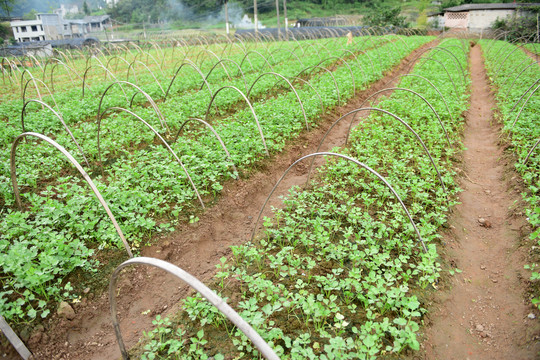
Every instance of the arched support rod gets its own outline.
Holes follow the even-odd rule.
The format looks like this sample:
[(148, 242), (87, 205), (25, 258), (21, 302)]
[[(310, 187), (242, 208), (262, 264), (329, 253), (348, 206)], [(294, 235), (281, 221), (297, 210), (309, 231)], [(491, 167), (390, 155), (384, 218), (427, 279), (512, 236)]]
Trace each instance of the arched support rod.
[(528, 161), (530, 157), (535, 149), (540, 143), (540, 137), (536, 142), (531, 148), (526, 157), (523, 163), (524, 164), (526, 164)]
[[(513, 90), (514, 85), (519, 77), (528, 69), (532, 66), (536, 64), (537, 66), (540, 62), (538, 61), (533, 61), (529, 64), (519, 72), (519, 73), (514, 79), (510, 87), (508, 87), (503, 96), (505, 100), (506, 101), (511, 92), (512, 88)], [(504, 83), (505, 85), (506, 83), (506, 79)], [(527, 59), (525, 60), (529, 60), (531, 59)]]
[[(84, 98), (85, 94), (85, 85), (89, 86), (86, 82), (86, 80), (88, 72), (92, 67), (92, 65), (85, 70), (83, 77), (82, 88), (82, 98)], [(98, 66), (102, 67), (105, 71), (111, 75), (111, 77), (117, 80), (117, 78), (111, 73), (109, 69), (106, 68), (102, 65), (98, 64), (97, 66)], [(120, 87), (123, 93), (127, 103), (127, 100), (128, 102), (127, 96), (122, 86), (120, 84)], [(118, 83), (118, 82), (119, 81), (115, 82)]]
[(32, 355), (31, 353), (25, 345), (12, 329), (7, 323), (4, 318), (4, 317), (0, 315), (0, 331), (5, 335), (8, 340), (19, 354), (21, 358), (25, 360), (29, 359)]
[[(169, 131), (169, 130), (163, 115), (155, 102), (152, 97), (136, 85), (130, 82), (124, 81), (116, 81), (107, 87), (103, 93), (100, 99), (97, 116), (97, 120), (100, 121), (101, 115), (101, 109), (103, 100), (108, 91), (115, 85), (119, 85), (122, 90), (122, 84), (125, 84), (131, 86), (143, 95), (150, 103), (156, 114), (157, 115), (164, 130)], [(131, 101), (132, 101), (137, 92), (136, 92)], [(131, 107), (132, 103), (129, 102)], [(126, 103), (128, 100), (126, 97)]]
[(137, 82), (137, 78), (135, 74), (135, 68), (133, 65), (136, 63), (142, 65), (150, 74), (160, 89), (163, 95), (165, 95), (165, 92), (163, 88), (150, 68), (144, 63), (138, 60), (134, 60), (130, 65), (127, 72), (126, 79), (130, 79), (129, 78), (130, 69), (133, 69), (134, 75)]
[(90, 167), (90, 166), (83, 150), (77, 141), (67, 125), (60, 114), (56, 112), (53, 108), (41, 100), (31, 99), (24, 103), (21, 113), (21, 122), (22, 132), (26, 132), (24, 123), (24, 119), (26, 111), (26, 107), (32, 102), (35, 102), (39, 104), (43, 107), (45, 107), (49, 110), (58, 118), (73, 141), (79, 150), (87, 166)]
[(181, 126), (177, 134), (174, 139), (174, 143), (176, 142), (184, 127), (188, 122), (193, 121), (197, 121), (202, 123), (210, 129), (221, 145), (226, 155), (233, 167), (236, 177), (237, 180), (239, 180), (239, 174), (232, 158), (226, 146), (223, 141), (219, 135), (211, 125), (207, 122), (201, 119), (197, 118), (190, 118), (184, 122)]
[[(300, 107), (302, 111), (306, 126), (306, 128), (309, 132), (309, 126), (307, 118), (303, 104), (295, 88), (289, 80), (282, 75), (278, 73), (272, 72), (266, 72), (257, 77), (257, 79), (253, 82), (251, 86), (247, 92), (246, 96), (248, 99), (251, 92), (251, 91), (256, 83), (263, 77), (267, 75), (273, 75), (280, 78), (287, 83), (294, 93), (300, 105)], [(281, 81), (277, 81), (274, 85), (273, 87), (275, 87)]]
[(293, 56), (294, 56), (299, 63), (300, 63), (301, 67), (305, 67), (305, 66), (300, 59), (294, 52), (289, 49), (282, 48), (278, 48), (270, 52), (271, 55), (279, 51), (285, 51), (290, 53), (291, 54), (287, 60), (285, 61), (289, 61), (292, 55)]
[[(29, 82), (33, 82), (35, 86), (35, 81), (38, 81), (45, 87), (52, 99), (56, 108), (59, 108), (57, 103), (51, 91), (47, 85), (41, 80), (37, 78), (33, 79), (28, 79), (25, 85), (22, 94), (23, 105), (26, 101), (26, 94), (28, 86), (31, 83)], [(41, 97), (40, 100), (41, 101), (42, 101)]]
[(409, 219), (416, 233), (418, 240), (421, 244), (424, 252), (428, 252), (426, 246), (407, 208), (397, 193), (384, 177), (368, 166), (357, 160), (348, 156), (342, 154), (327, 152), (314, 152), (316, 153), (309, 154), (295, 161), (282, 175), (266, 199), (260, 211), (251, 235), (250, 241), (253, 241), (257, 227), (263, 212), (269, 200), (279, 185), (290, 170), (296, 166), (300, 162), (310, 157), (314, 158), (317, 156), (332, 156), (342, 158), (352, 162), (368, 171), (377, 177), (382, 182), (386, 185), (396, 198)]
[(301, 77), (302, 74), (308, 70), (310, 70), (309, 72), (313, 71), (315, 68), (323, 70), (327, 72), (331, 77), (334, 83), (336, 89), (337, 97), (337, 106), (340, 106), (341, 102), (341, 99), (337, 82), (334, 76), (330, 70), (324, 67), (317, 65), (313, 66), (310, 66), (301, 71), (298, 75), (294, 76), (297, 77)]
[(465, 86), (466, 76), (465, 77), (465, 72), (455, 54), (454, 54), (449, 50), (444, 47), (427, 47), (429, 48), (422, 49), (420, 52), (412, 62), (411, 60), (411, 66), (416, 63), (416, 62), (422, 55), (431, 50), (433, 50), (430, 55), (431, 56), (435, 54), (434, 52), (437, 51), (444, 51), (452, 57), (455, 63), (460, 70), (461, 74), (462, 85)]
[[(241, 67), (246, 59), (248, 60), (253, 71), (253, 66), (249, 58), (247, 57), (252, 53), (254, 53), (260, 56), (266, 64), (271, 70), (272, 71), (274, 71), (273, 67), (268, 61), (265, 56), (264, 56), (259, 52), (255, 50), (250, 50), (245, 54), (240, 63), (240, 67)], [(261, 71), (262, 71), (263, 68), (262, 67), (258, 70)]]
[[(199, 90), (202, 90), (205, 82), (206, 84), (211, 74), (218, 65), (224, 66), (222, 62), (230, 62), (236, 65), (239, 71), (239, 72), (242, 76), (244, 83), (244, 87), (247, 92), (247, 84), (245, 76), (242, 70), (238, 64), (238, 63), (233, 60), (227, 59), (228, 58), (224, 58), (220, 60), (213, 66), (204, 79), (204, 83), (201, 86)], [(230, 78), (229, 76), (229, 80), (233, 80)]]
[[(418, 61), (417, 66), (419, 66), (423, 65), (429, 60), (437, 63), (442, 66), (446, 73), (453, 86), (454, 90), (455, 97), (458, 101), (460, 99), (460, 95), (457, 89), (457, 87), (454, 81), (445, 65), (441, 62), (437, 60), (430, 57), (426, 57), (428, 58), (422, 58)], [(422, 61), (422, 63), (419, 62)]]
[[(109, 110), (117, 110), (125, 112), (135, 117), (151, 130), (160, 140), (166, 148), (173, 156), (182, 168), (196, 195), (203, 209), (205, 208), (205, 206), (200, 195), (187, 170), (179, 158), (169, 145), (157, 131), (149, 124), (139, 116), (133, 112), (127, 109), (118, 107), (110, 107), (105, 109), (101, 115), (105, 114)], [(100, 116), (98, 119), (98, 133), (97, 137), (98, 145), (98, 149), (99, 163), (103, 174), (102, 160), (101, 162), (100, 140), (100, 136), (101, 122), (102, 117)]]
[[(70, 70), (66, 72), (70, 78), (70, 81), (74, 81), (73, 80), (69, 71), (73, 72), (81, 81), (83, 80), (77, 72), (71, 67), (69, 65), (58, 59), (55, 59), (56, 63), (53, 66), (51, 70), (50, 77), (51, 84), (51, 88), (53, 92), (55, 91), (54, 86), (54, 71), (58, 64), (59, 64), (63, 65), (66, 70)], [(43, 78), (45, 81), (45, 78), (46, 64), (43, 74)]]
[[(24, 69), (22, 73), (21, 74), (20, 89), (21, 87), (21, 97), (25, 98), (24, 97), (25, 91), (26, 91), (26, 87), (23, 86), (25, 76), (25, 72), (29, 74), (31, 78), (30, 80), (33, 81), (34, 86), (36, 90), (38, 96), (41, 101), (42, 99), (42, 97), (39, 90), (38, 86), (36, 82), (36, 79), (28, 69)], [(48, 89), (50, 94), (50, 91), (47, 87), (47, 91)]]
[(334, 56), (322, 60), (316, 65), (319, 66), (323, 63), (329, 60), (335, 60), (333, 59), (341, 60), (347, 67), (349, 71), (351, 77), (353, 88), (353, 97), (356, 93), (356, 91), (355, 80), (353, 72), (350, 66), (346, 60), (340, 57)]
[[(536, 92), (540, 87), (540, 85), (538, 85), (530, 94), (525, 101), (519, 111), (516, 117), (511, 126), (512, 129), (514, 125), (515, 125), (520, 116), (528, 102), (531, 98)], [(540, 79), (535, 82), (536, 85), (540, 80)]]
[(351, 51), (347, 49), (341, 49), (339, 50), (344, 52), (342, 53), (347, 53), (356, 60), (356, 64), (358, 68), (359, 67), (363, 75), (363, 84), (361, 85), (366, 86), (367, 84), (368, 78), (367, 74), (364, 69), (364, 67), (363, 65), (355, 54)]
[(17, 147), (21, 139), (29, 136), (36, 137), (47, 142), (61, 152), (77, 169), (86, 181), (96, 196), (112, 222), (130, 258), (134, 257), (121, 229), (110, 209), (92, 180), (86, 172), (71, 154), (63, 147), (48, 137), (38, 133), (30, 132), (26, 132), (16, 137), (12, 145), (10, 160), (11, 178), (15, 197), (17, 205), (22, 212), (23, 209), (17, 182), (16, 167), (16, 155)]
[(268, 150), (264, 136), (257, 116), (249, 100), (243, 92), (237, 88), (233, 86), (224, 86), (217, 90), (212, 97), (212, 98), (207, 108), (204, 121), (208, 121), (208, 116), (212, 105), (217, 95), (223, 90), (229, 88), (234, 90), (241, 94), (243, 98), (248, 105), (252, 113), (258, 128), (259, 133), (261, 137), (265, 150), (266, 155), (268, 156), (270, 155)]
[[(442, 121), (437, 111), (433, 107), (430, 102), (418, 93), (412, 90), (405, 88), (394, 87), (396, 88), (388, 88), (380, 90), (372, 94), (364, 100), (360, 106), (361, 109), (367, 101), (372, 98), (381, 93), (391, 91), (396, 91), (396, 90), (409, 92), (417, 96), (423, 100), (429, 107), (435, 115), (444, 133), (450, 148), (453, 146), (449, 138), (448, 134)], [(351, 121), (347, 132), (346, 139), (346, 144), (352, 127), (353, 122), (356, 117), (356, 113)]]
[[(210, 54), (214, 56), (217, 60), (219, 64), (220, 59), (221, 61), (220, 57), (210, 50), (206, 48), (203, 48), (197, 55), (196, 62), (203, 51), (204, 52), (207, 54)], [(220, 63), (225, 73), (230, 81), (232, 80), (232, 79), (227, 69), (223, 64), (224, 63)], [(203, 56), (203, 58), (199, 67), (199, 68), (203, 69), (202, 68), (205, 60)]]
[(166, 92), (164, 100), (166, 100), (171, 88), (174, 81), (177, 77), (179, 73), (183, 66), (188, 65), (195, 69), (196, 72), (200, 75), (203, 80), (203, 83), (206, 84), (206, 85), (211, 97), (213, 96), (213, 93), (204, 75), (197, 65), (193, 62), (190, 60), (184, 60), (183, 62), (176, 71), (172, 79)]
[(120, 350), (124, 360), (130, 359), (129, 355), (125, 347), (117, 315), (117, 311), (116, 288), (118, 277), (122, 269), (128, 266), (140, 264), (152, 266), (165, 271), (175, 276), (187, 284), (198, 292), (213, 305), (239, 329), (249, 338), (265, 358), (269, 360), (279, 360), (279, 358), (272, 349), (252, 327), (233, 309), (221, 298), (195, 277), (178, 267), (168, 262), (158, 259), (146, 257), (138, 257), (124, 262), (116, 268), (112, 275), (109, 286), (109, 296), (112, 321)]
[(322, 98), (319, 93), (312, 84), (308, 81), (298, 77), (293, 77), (292, 80), (291, 84), (295, 82), (296, 81), (300, 81), (310, 87), (310, 89), (314, 91), (318, 98), (321, 106), (321, 113), (324, 113), (325, 110), (324, 105)]
[[(339, 122), (347, 117), (347, 116), (355, 114), (362, 111), (375, 111), (383, 113), (389, 115), (393, 118), (398, 121), (406, 127), (416, 138), (421, 145), (425, 152), (428, 156), (433, 167), (437, 174), (438, 178), (445, 193), (447, 193), (442, 177), (430, 153), (425, 144), (419, 135), (414, 131), (410, 125), (399, 117), (392, 113), (388, 111), (378, 108), (368, 107), (354, 110), (344, 115), (333, 123), (327, 131), (321, 140), (317, 148), (316, 152), (319, 151), (326, 138), (331, 131)], [(314, 158), (310, 165), (308, 172), (308, 177), (306, 183), (308, 182), (310, 177), (314, 161)], [(447, 198), (447, 202), (449, 201)]]
[[(510, 110), (510, 113), (514, 111), (523, 98), (527, 95), (532, 88), (540, 82), (540, 79), (538, 79), (527, 88), (527, 90), (523, 92), (519, 99), (515, 102), (513, 106)], [(529, 96), (530, 98), (530, 95)]]
[(115, 56), (110, 57), (106, 64), (106, 67), (109, 68), (109, 64), (110, 64), (112, 60), (116, 59), (117, 60), (115, 65), (115, 72), (119, 71), (118, 70), (118, 60), (122, 60), (128, 67), (128, 72), (131, 65), (125, 58), (124, 58), (118, 55), (113, 55)]
[[(448, 112), (450, 119), (451, 123), (454, 124), (455, 122), (452, 113), (449, 108), (448, 104), (443, 95), (435, 85), (428, 79), (420, 75), (414, 74), (403, 74), (398, 76), (399, 77), (413, 77), (422, 79), (429, 83), (429, 84), (439, 95), (443, 101)], [(393, 79), (388, 82), (385, 85), (391, 82)]]

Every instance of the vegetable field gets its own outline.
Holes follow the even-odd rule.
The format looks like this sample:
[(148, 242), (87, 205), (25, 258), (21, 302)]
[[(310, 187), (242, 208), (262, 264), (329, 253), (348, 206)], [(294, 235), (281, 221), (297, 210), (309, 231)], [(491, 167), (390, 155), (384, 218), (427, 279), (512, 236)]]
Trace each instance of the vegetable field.
[[(108, 282), (114, 332), (124, 358), (159, 359), (248, 359), (257, 358), (306, 359), (350, 359), (395, 358), (422, 350), (420, 336), (432, 298), (445, 278), (460, 271), (444, 259), (443, 232), (452, 227), (448, 219), (460, 196), (459, 169), (464, 149), (462, 138), (470, 97), (469, 45), (468, 39), (391, 35), (365, 35), (348, 44), (346, 38), (269, 41), (229, 40), (214, 42), (200, 40), (121, 45), (112, 48), (58, 51), (53, 59), (2, 59), (0, 150), (0, 271), (3, 287), (0, 293), (0, 313), (15, 330), (53, 326), (63, 315), (56, 312), (60, 303), (92, 302), (87, 293), (105, 296)], [(233, 183), (248, 181), (308, 133), (321, 131), (316, 150), (292, 161), (256, 214), (246, 214), (252, 222), (250, 239), (236, 242), (219, 261), (211, 275), (193, 274), (181, 263), (171, 264), (142, 255), (188, 226), (197, 226)], [(539, 66), (521, 47), (501, 41), (481, 40), (489, 76), (497, 90), (497, 105), (517, 171), (526, 185), (523, 194), (531, 241), (539, 242), (538, 167), (540, 136), (535, 102)], [(128, 319), (118, 314), (116, 297), (123, 298), (116, 279), (129, 274), (120, 269), (138, 264), (152, 265), (173, 274), (197, 290), (177, 301), (174, 311), (152, 312), (154, 328), (146, 330), (136, 345), (121, 340)], [(301, 178), (268, 214), (282, 180), (300, 174)], [(330, 150), (321, 150), (335, 131), (343, 131), (343, 142)], [(527, 266), (532, 272), (532, 283), (539, 278), (534, 256)], [(538, 288), (531, 303), (539, 304)], [(387, 75), (401, 64), (404, 70)]]

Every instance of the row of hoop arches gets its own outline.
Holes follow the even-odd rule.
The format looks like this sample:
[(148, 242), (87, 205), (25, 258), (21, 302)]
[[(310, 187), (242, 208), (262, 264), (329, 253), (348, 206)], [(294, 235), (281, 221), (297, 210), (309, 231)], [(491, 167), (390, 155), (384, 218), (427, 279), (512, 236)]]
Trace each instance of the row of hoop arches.
[[(35, 137), (47, 142), (65, 155), (80, 172), (94, 192), (96, 196), (107, 212), (124, 244), (131, 259), (119, 266), (113, 274), (110, 285), (111, 294), (113, 294), (117, 278), (121, 269), (129, 265), (140, 264), (151, 265), (169, 272), (183, 280), (198, 291), (221, 311), (251, 339), (264, 356), (269, 359), (277, 359), (276, 355), (262, 340), (247, 323), (243, 324), (241, 318), (235, 318), (235, 311), (222, 305), (226, 305), (221, 299), (214, 297), (212, 292), (196, 279), (192, 278), (180, 268), (157, 259), (141, 258), (133, 258), (131, 251), (121, 231), (107, 205), (80, 164), (62, 147), (51, 139), (41, 134), (26, 132), (15, 139), (12, 149), (12, 180), (16, 189), (16, 177), (14, 167), (17, 143), (22, 139), (28, 137)], [(286, 174), (298, 163), (309, 158), (313, 159), (318, 156), (333, 156), (343, 158), (354, 163), (370, 172), (388, 187), (400, 203), (404, 211), (408, 216), (417, 234), (419, 243), (425, 252), (425, 245), (406, 207), (388, 182), (380, 175), (366, 165), (344, 155), (325, 152), (316, 152), (297, 160), (282, 176), (270, 194), (259, 214), (259, 218), (268, 200)], [(114, 295), (111, 295), (111, 309), (113, 321), (123, 355), (127, 357), (116, 317), (116, 303)], [(397, 116), (381, 109), (371, 108), (361, 108), (344, 116), (336, 121), (334, 125), (346, 117), (362, 111), (377, 111), (384, 112), (394, 118), (407, 128), (410, 132), (414, 132), (410, 126)], [(412, 90), (397, 88), (389, 88), (382, 91), (402, 90), (407, 92)], [(441, 185), (444, 189), (444, 184), (432, 160), (433, 166), (437, 171)], [(415, 134), (419, 142), (423, 145), (422, 138)], [(435, 116), (440, 120), (437, 112), (433, 109)], [(424, 151), (431, 157), (424, 144)], [(441, 121), (442, 130), (446, 134), (444, 127)], [(428, 103), (431, 109), (433, 107)], [(21, 348), (16, 346), (17, 350)]]

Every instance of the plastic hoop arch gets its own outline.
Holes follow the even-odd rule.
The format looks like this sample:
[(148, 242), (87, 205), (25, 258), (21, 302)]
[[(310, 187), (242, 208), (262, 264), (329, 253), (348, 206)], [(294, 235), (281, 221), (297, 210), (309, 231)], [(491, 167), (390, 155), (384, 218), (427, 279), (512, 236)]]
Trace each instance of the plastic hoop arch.
[[(421, 138), (412, 128), (409, 124), (396, 115), (388, 111), (378, 108), (368, 107), (354, 110), (344, 115), (335, 121), (328, 129), (318, 146), (316, 151), (318, 152), (323, 143), (327, 136), (331, 131), (340, 121), (344, 119), (348, 116), (357, 113), (361, 111), (375, 111), (383, 113), (390, 116), (396, 120), (397, 120), (409, 130), (416, 138), (428, 156), (432, 165), (436, 172), (439, 180), (443, 189), (446, 194), (447, 192), (442, 177), (430, 153), (425, 144)], [(308, 171), (308, 182), (310, 176), (313, 164), (313, 160)]]
[(352, 162), (368, 171), (375, 176), (382, 182), (383, 182), (396, 198), (409, 219), (410, 222), (414, 229), (420, 243), (421, 243), (423, 249), (427, 254), (427, 249), (418, 229), (415, 224), (407, 208), (397, 193), (384, 177), (363, 163), (351, 157), (341, 154), (329, 152), (314, 152), (316, 153), (309, 154), (297, 160), (291, 165), (285, 171), (274, 186), (264, 203), (258, 215), (251, 236), (250, 241), (253, 241), (257, 227), (263, 212), (270, 198), (290, 170), (300, 162), (307, 158), (319, 156), (332, 156), (345, 159), (346, 160)]
[(225, 144), (215, 129), (207, 122), (201, 119), (195, 118), (190, 118), (184, 122), (181, 126), (176, 135), (173, 142), (174, 143), (176, 142), (181, 133), (181, 132), (186, 124), (191, 121), (197, 121), (203, 124), (210, 129), (222, 147), (233, 167), (236, 176), (236, 180), (239, 180), (239, 174), (230, 154)]
[(187, 284), (198, 292), (213, 305), (239, 329), (249, 338), (265, 358), (269, 360), (279, 360), (279, 358), (266, 342), (262, 338), (248, 323), (239, 316), (237, 312), (230, 307), (226, 302), (200, 281), (196, 278), (182, 269), (170, 263), (159, 259), (144, 257), (138, 257), (126, 261), (116, 268), (111, 277), (109, 288), (109, 295), (111, 316), (117, 340), (123, 359), (126, 360), (130, 359), (129, 355), (125, 347), (117, 315), (116, 286), (120, 271), (127, 266), (140, 264), (152, 266), (165, 271), (175, 276)]
[(240, 93), (244, 100), (248, 105), (250, 109), (255, 121), (260, 135), (264, 146), (266, 155), (270, 156), (263, 133), (260, 123), (251, 103), (244, 93), (236, 87), (232, 86), (224, 86), (217, 90), (214, 94), (207, 108), (204, 120), (208, 122), (208, 118), (211, 107), (216, 97), (222, 90), (227, 89), (232, 89)]
[[(451, 147), (452, 145), (445, 127), (438, 113), (431, 104), (428, 100), (418, 93), (412, 90), (405, 88), (394, 87), (392, 88), (388, 88), (380, 90), (372, 94), (368, 97), (361, 103), (360, 108), (362, 108), (367, 101), (371, 98), (381, 93), (389, 91), (393, 91), (397, 90), (404, 91), (411, 93), (417, 96), (425, 102), (429, 107), (435, 115), (444, 133), (447, 140), (449, 146)], [(352, 126), (353, 119), (350, 124), (346, 139), (348, 139), (349, 134)]]
[(309, 132), (309, 126), (306, 114), (304, 108), (303, 104), (296, 90), (290, 81), (282, 75), (278, 73), (272, 72), (267, 72), (262, 74), (253, 82), (251, 86), (247, 92), (246, 96), (249, 100), (249, 96), (254, 86), (258, 81), (258, 80), (267, 75), (272, 75), (282, 78), (274, 84), (274, 86), (278, 84), (281, 80), (285, 81), (293, 91), (300, 105), (302, 111), (306, 126), (306, 128)]
[(45, 135), (31, 132), (26, 132), (16, 137), (12, 145), (10, 160), (11, 178), (15, 197), (17, 205), (21, 211), (23, 209), (17, 182), (16, 167), (16, 155), (17, 147), (21, 139), (30, 136), (36, 137), (50, 144), (63, 154), (78, 170), (92, 190), (112, 222), (130, 258), (134, 257), (122, 231), (115, 218), (101, 194), (87, 173), (70, 153), (63, 147)]

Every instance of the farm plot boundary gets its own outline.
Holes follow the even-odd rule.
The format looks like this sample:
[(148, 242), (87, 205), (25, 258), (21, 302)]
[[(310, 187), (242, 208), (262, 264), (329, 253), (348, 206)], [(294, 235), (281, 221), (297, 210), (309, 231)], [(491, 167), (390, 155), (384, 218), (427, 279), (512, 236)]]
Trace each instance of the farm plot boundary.
[[(247, 235), (248, 230), (237, 230), (234, 235), (230, 233), (231, 229), (218, 224), (221, 220), (232, 221), (237, 224), (253, 221), (241, 214), (245, 211), (245, 198), (258, 193), (260, 184), (272, 183), (265, 178), (270, 174), (275, 174), (279, 172), (278, 168), (282, 168), (306, 151), (314, 150), (312, 143), (317, 143), (316, 138), (320, 137), (327, 125), (313, 134), (305, 136), (289, 149), (287, 155), (278, 155), (275, 162), (284, 161), (280, 165), (265, 167), (263, 173), (257, 174), (250, 180), (227, 185), (224, 197), (220, 202), (223, 206), (218, 205), (202, 215), (197, 223), (185, 226), (181, 232), (188, 231), (183, 239), (172, 240), (168, 238), (160, 241), (160, 245), (151, 248), (143, 249), (143, 255), (159, 256), (168, 260), (187, 260), (202, 259), (202, 263), (196, 266), (190, 266), (189, 270), (206, 278), (213, 272), (213, 263), (222, 256), (226, 245), (224, 241), (221, 245), (206, 239), (210, 237), (222, 235), (226, 237), (235, 237), (243, 232)], [(54, 344), (49, 344), (49, 350), (51, 355), (56, 351), (67, 354), (76, 354), (77, 359), (81, 353), (72, 345), (64, 347), (65, 340), (72, 344), (81, 344), (96, 349), (103, 349), (109, 347), (116, 348), (115, 342), (102, 331), (98, 331), (93, 340), (89, 340), (88, 329), (79, 324), (74, 327), (72, 323), (67, 321), (61, 321), (55, 334), (46, 340), (53, 338), (60, 339)], [(95, 329), (100, 327), (98, 314), (107, 302), (104, 297), (93, 301), (85, 301), (80, 305), (76, 305), (77, 312), (83, 314), (88, 309)], [(159, 299), (155, 306), (150, 304), (148, 298), (146, 303), (136, 296), (130, 303), (134, 301), (139, 302), (145, 310), (155, 307), (151, 312), (162, 311), (164, 307), (170, 308), (176, 300), (172, 299)], [(415, 58), (419, 51), (417, 50), (404, 61), (397, 71), (402, 71), (407, 68), (409, 62)], [(380, 89), (390, 79), (394, 78), (395, 72), (374, 85), (373, 89)], [(344, 109), (340, 109), (324, 121), (335, 118), (336, 114), (353, 108), (359, 104), (359, 100)], [(139, 282), (147, 276), (142, 274), (132, 274), (134, 281)], [(150, 321), (136, 325), (138, 329), (147, 329)], [(147, 281), (164, 281), (159, 274)], [(184, 288), (174, 293), (173, 297), (180, 297), (180, 293), (185, 292)], [(140, 315), (138, 307), (131, 310), (133, 315)], [(209, 254), (204, 252), (209, 248), (213, 248), (221, 246)], [(238, 212), (228, 210), (231, 206), (242, 209)], [(120, 294), (124, 297), (128, 289), (124, 289)], [(213, 258), (205, 264), (204, 257)], [(97, 357), (95, 350), (88, 352)], [(336, 135), (339, 144), (343, 139)], [(107, 316), (103, 318), (104, 322), (108, 322)], [(249, 225), (243, 229), (250, 229)], [(191, 242), (196, 241), (196, 246)]]

